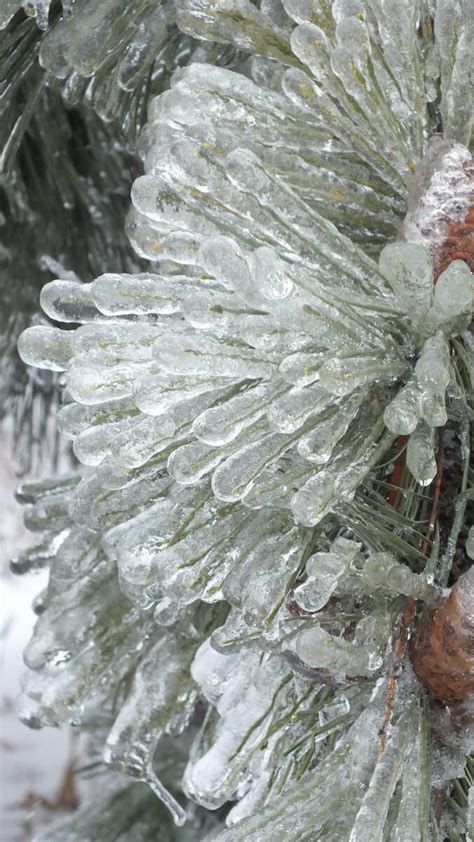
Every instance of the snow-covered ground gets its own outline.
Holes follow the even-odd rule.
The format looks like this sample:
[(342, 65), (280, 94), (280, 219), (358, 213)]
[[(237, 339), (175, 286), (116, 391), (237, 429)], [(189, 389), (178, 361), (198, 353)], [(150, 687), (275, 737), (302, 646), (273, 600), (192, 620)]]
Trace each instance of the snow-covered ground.
[(33, 598), (46, 585), (47, 573), (22, 577), (12, 575), (8, 568), (9, 559), (32, 540), (23, 526), (21, 508), (13, 498), (13, 491), (18, 482), (11, 457), (9, 441), (0, 436), (0, 662), (1, 675), (0, 696), (0, 842), (30, 842), (41, 828), (57, 818), (71, 794), (70, 779), (65, 772), (72, 759), (73, 748), (70, 733), (49, 728), (37, 731), (30, 730), (19, 721), (16, 707), (20, 689), (20, 677), (23, 670), (22, 652), (30, 636), (35, 619), (31, 606)]

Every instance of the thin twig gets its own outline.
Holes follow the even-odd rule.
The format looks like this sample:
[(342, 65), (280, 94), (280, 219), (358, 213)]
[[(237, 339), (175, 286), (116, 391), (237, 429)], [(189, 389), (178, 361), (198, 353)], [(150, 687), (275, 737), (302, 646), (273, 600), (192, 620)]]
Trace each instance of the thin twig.
[[(393, 641), (393, 658), (388, 681), (383, 722), (379, 734), (379, 756), (384, 752), (386, 744), (386, 732), (392, 717), (398, 680), (399, 666), (406, 649), (411, 625), (415, 615), (415, 602), (413, 597), (408, 597), (404, 610), (401, 616), (399, 625)], [(439, 512), (439, 506), (443, 475), (443, 458), (442, 435), (441, 430), (438, 448), (437, 463), (437, 471), (434, 483), (434, 491), (428, 525), (421, 547), (421, 553), (426, 556), (431, 545), (431, 541), (436, 525)], [(403, 474), (404, 462), (404, 443), (400, 443), (400, 450), (392, 474), (391, 482)], [(392, 505), (396, 505), (399, 493), (395, 492)]]
[(408, 597), (404, 610), (401, 616), (399, 625), (393, 641), (393, 657), (387, 686), (387, 690), (384, 713), (384, 718), (379, 733), (379, 756), (384, 752), (386, 744), (386, 732), (392, 717), (398, 680), (399, 666), (407, 645), (410, 627), (415, 615), (415, 602), (413, 597)]
[(439, 507), (443, 475), (444, 460), (443, 455), (443, 427), (439, 435), (437, 459), (437, 472), (434, 481), (434, 491), (432, 501), (432, 505), (427, 530), (421, 548), (422, 554), (426, 556), (429, 551), (433, 534), (435, 529), (439, 513)]
[(394, 465), (390, 479), (390, 485), (392, 486), (387, 497), (389, 504), (395, 508), (398, 502), (402, 478), (406, 463), (405, 456), (405, 451), (408, 438), (407, 436), (399, 436), (396, 443), (397, 451), (397, 455), (395, 459)]
[[(405, 652), (408, 641), (411, 624), (415, 616), (415, 601), (412, 597), (408, 597), (396, 632), (393, 641), (393, 657), (388, 680), (383, 722), (379, 732), (379, 756), (383, 754), (386, 744), (386, 732), (392, 718), (398, 681), (400, 662)], [(438, 447), (437, 471), (434, 483), (434, 491), (431, 510), (427, 529), (421, 545), (421, 554), (426, 555), (430, 547), (438, 516), (440, 496), (443, 476), (443, 463), (442, 434), (441, 432)], [(390, 484), (399, 487), (391, 489), (387, 499), (395, 509), (399, 499), (399, 489), (405, 466), (405, 447), (406, 437), (400, 437), (397, 441), (398, 451), (391, 477)]]

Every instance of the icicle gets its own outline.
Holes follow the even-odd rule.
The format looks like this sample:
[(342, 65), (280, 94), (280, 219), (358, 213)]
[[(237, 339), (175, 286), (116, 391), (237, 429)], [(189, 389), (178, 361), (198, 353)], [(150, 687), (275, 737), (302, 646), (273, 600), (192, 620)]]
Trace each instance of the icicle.
[(407, 449), (407, 465), (417, 482), (424, 486), (429, 485), (433, 480), (436, 474), (437, 467), (434, 449), (434, 437), (433, 430), (423, 421), (421, 421), (414, 432), (410, 436)]

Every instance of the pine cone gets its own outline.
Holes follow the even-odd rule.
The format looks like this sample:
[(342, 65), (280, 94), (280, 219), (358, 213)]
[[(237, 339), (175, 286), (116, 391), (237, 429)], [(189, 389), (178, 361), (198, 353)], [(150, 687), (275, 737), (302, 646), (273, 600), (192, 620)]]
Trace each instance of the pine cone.
[(418, 636), (412, 641), (410, 654), (415, 671), (418, 677), (435, 698), (447, 702), (463, 700), (474, 691), (474, 566), (462, 576), (451, 589), (448, 595), (434, 611), (423, 625)]

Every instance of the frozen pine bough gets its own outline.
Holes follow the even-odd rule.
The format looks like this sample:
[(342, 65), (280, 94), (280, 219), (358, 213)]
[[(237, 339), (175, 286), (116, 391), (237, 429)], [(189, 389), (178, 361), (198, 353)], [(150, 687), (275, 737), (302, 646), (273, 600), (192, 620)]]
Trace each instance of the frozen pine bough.
[[(40, 615), (26, 658), (24, 717), (34, 726), (71, 722), (86, 729), (100, 709), (102, 726), (95, 745), (105, 767), (140, 782), (122, 789), (118, 814), (111, 800), (90, 806), (49, 839), (90, 839), (109, 823), (118, 839), (147, 840), (164, 812), (147, 794), (152, 789), (180, 829), (163, 817), (162, 839), (403, 840), (464, 838), (469, 804), (461, 779), (472, 742), (472, 535), (468, 532), (472, 398), (472, 253), (468, 242), (470, 210), (469, 33), (473, 24), (468, 5), (361, 2), (183, 2), (177, 19), (186, 32), (256, 52), (250, 77), (197, 63), (175, 74), (171, 89), (153, 101), (139, 144), (146, 172), (134, 184), (127, 229), (138, 254), (157, 264), (155, 272), (104, 275), (84, 286), (61, 278), (44, 287), (41, 300), (46, 315), (69, 328), (37, 326), (24, 333), (18, 346), (26, 363), (64, 373), (65, 401), (58, 422), (82, 466), (78, 475), (21, 487), (27, 523), (42, 534), (42, 544), (14, 562), (20, 572), (51, 561), (50, 584), (35, 607)], [(448, 195), (454, 183), (460, 190), (454, 208)], [(430, 678), (433, 662), (442, 681)]]
[[(47, 87), (59, 90), (67, 107), (91, 106), (106, 123), (115, 122), (117, 140), (123, 140), (123, 134), (132, 140), (143, 123), (149, 94), (156, 94), (167, 87), (170, 74), (178, 67), (190, 61), (235, 62), (237, 58), (235, 48), (198, 41), (178, 30), (176, 23), (177, 8), (175, 0), (63, 0), (54, 4), (49, 0), (3, 0), (0, 4), (0, 30), (3, 48), (0, 53), (6, 76), (6, 109), (20, 109), (16, 97), (18, 82), (27, 82), (25, 118), (13, 130), (14, 141), (26, 127)], [(12, 73), (13, 59), (18, 64), (15, 77)], [(5, 156), (11, 156), (11, 150), (5, 150)]]
[[(207, 62), (240, 67), (250, 59), (230, 45), (200, 41), (178, 30), (176, 23), (176, 5), (173, 0), (60, 0), (1, 0), (0, 5), (0, 196), (1, 212), (0, 294), (3, 302), (0, 323), (1, 384), (0, 389), (0, 420), (7, 419), (19, 468), (26, 473), (47, 454), (44, 432), (59, 401), (58, 377), (25, 368), (15, 349), (20, 332), (31, 324), (45, 321), (38, 308), (39, 289), (57, 273), (88, 281), (105, 271), (140, 271), (141, 261), (133, 254), (123, 226), (132, 181), (139, 169), (135, 139), (145, 121), (148, 100), (168, 87), (170, 77), (176, 68), (191, 62)], [(65, 268), (48, 272), (55, 262)]]

